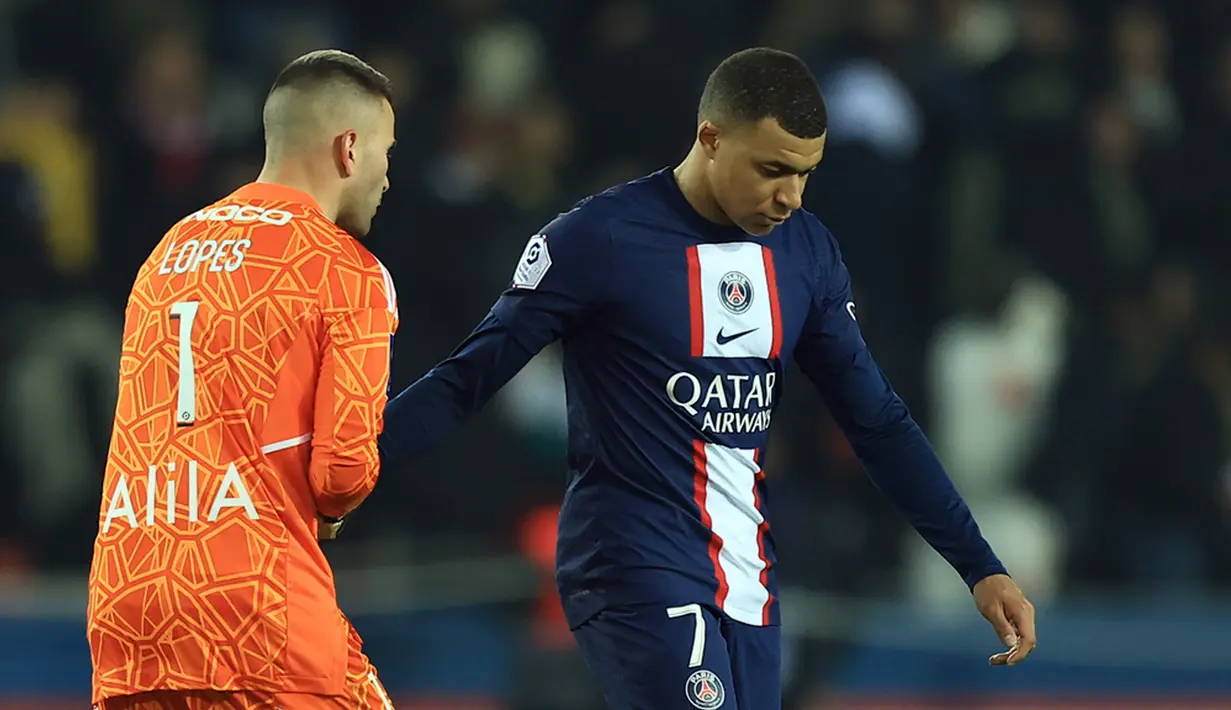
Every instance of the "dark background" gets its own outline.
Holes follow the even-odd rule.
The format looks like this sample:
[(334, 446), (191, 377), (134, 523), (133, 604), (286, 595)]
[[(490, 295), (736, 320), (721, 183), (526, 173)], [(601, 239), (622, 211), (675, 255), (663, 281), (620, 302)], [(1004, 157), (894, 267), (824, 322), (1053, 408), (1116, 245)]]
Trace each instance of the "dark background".
[[(332, 46), (354, 51), (392, 77), (397, 89), (398, 142), (388, 192), (367, 244), (392, 271), (402, 304), (393, 386), (410, 384), (465, 336), (502, 289), (528, 236), (589, 192), (679, 161), (692, 141), (697, 97), (707, 74), (727, 53), (759, 43), (793, 51), (807, 60), (827, 93), (832, 125), (825, 159), (804, 200), (838, 236), (854, 279), (861, 324), (878, 360), (924, 425), (997, 550), (1041, 607), (1093, 604), (1052, 633), (1069, 633), (1103, 613), (1135, 623), (1144, 613), (1185, 614), (1231, 587), (1231, 337), (1226, 310), (1231, 262), (1231, 3), (1216, 0), (1158, 3), (1099, 0), (721, 0), (324, 2), (8, 0), (0, 4), (0, 486), (0, 610), (19, 622), (73, 616), (90, 557), (112, 406), (123, 304), (136, 269), (170, 223), (255, 177), (261, 161), (260, 101), (280, 66), (306, 50)], [(472, 603), (457, 623), (490, 618), (517, 629), (500, 648), (539, 648), (547, 670), (510, 666), (511, 682), (482, 691), (485, 702), (518, 703), (578, 676), (549, 599), (533, 601), (563, 479), (563, 398), (554, 349), (549, 349), (461, 433), (420, 463), (386, 472), (332, 553), (349, 613), (409, 614)], [(823, 597), (795, 602), (799, 698), (829, 686), (858, 685), (845, 664), (865, 650), (869, 600), (889, 600), (914, 625), (945, 617), (978, 624), (962, 584), (900, 521), (870, 486), (807, 381), (797, 377), (776, 421), (769, 471), (784, 584)], [(871, 689), (969, 686), (925, 672), (911, 681), (885, 670)], [(1153, 641), (1137, 641), (1141, 656), (1102, 665), (1139, 670), (1170, 654)], [(986, 631), (957, 647), (972, 674), (995, 643)], [(1193, 651), (1191, 628), (1160, 626)], [(585, 683), (575, 693), (559, 707), (584, 707)], [(858, 613), (836, 614), (838, 599), (857, 603)], [(404, 645), (426, 628), (408, 620)], [(1071, 662), (1092, 660), (1066, 643)], [(407, 679), (406, 697), (428, 691)], [(1062, 682), (1025, 682), (1026, 692)], [(440, 638), (465, 636), (445, 623)]]

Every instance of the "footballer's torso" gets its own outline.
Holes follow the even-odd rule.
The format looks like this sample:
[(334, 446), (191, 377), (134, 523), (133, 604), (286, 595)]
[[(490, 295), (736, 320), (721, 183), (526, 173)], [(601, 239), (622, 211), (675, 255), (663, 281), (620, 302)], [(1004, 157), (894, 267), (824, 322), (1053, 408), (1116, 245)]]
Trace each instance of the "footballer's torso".
[[(674, 588), (673, 578), (687, 579), (710, 591), (715, 604), (743, 623), (770, 624), (774, 615), (773, 547), (762, 463), (788, 360), (801, 332), (815, 290), (814, 263), (803, 229), (789, 221), (764, 238), (740, 237), (722, 242), (682, 221), (640, 219), (614, 224), (603, 306), (589, 324), (564, 339), (565, 369), (570, 398), (571, 464), (570, 487), (561, 520), (561, 585), (567, 596), (580, 587), (581, 572), (608, 566), (607, 577), (642, 578)], [(594, 538), (582, 531), (601, 526), (607, 549), (596, 553), (587, 550)]]
[(814, 295), (813, 260), (802, 235), (789, 230), (790, 222), (765, 238), (712, 242), (682, 226), (676, 232), (622, 225), (617, 229), (612, 251), (619, 259), (609, 266), (609, 293), (592, 333), (581, 333), (577, 341), (601, 342), (601, 348), (586, 348), (588, 362), (609, 361), (627, 386), (645, 389), (654, 406), (675, 414), (691, 431), (692, 438), (739, 448), (762, 447), (785, 372)]

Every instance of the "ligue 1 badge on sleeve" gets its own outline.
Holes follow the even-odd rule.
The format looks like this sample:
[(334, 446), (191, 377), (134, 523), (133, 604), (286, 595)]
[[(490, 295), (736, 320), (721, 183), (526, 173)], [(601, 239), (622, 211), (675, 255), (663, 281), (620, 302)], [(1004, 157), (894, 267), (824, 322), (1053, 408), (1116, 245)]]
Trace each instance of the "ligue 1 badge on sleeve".
[(686, 695), (690, 703), (700, 710), (715, 710), (724, 704), (725, 696), (725, 689), (717, 675), (710, 671), (702, 669), (695, 672), (688, 679), (686, 685)]
[(523, 289), (536, 289), (552, 264), (551, 256), (548, 250), (546, 234), (535, 234), (528, 242), (515, 271), (513, 279), (513, 287)]

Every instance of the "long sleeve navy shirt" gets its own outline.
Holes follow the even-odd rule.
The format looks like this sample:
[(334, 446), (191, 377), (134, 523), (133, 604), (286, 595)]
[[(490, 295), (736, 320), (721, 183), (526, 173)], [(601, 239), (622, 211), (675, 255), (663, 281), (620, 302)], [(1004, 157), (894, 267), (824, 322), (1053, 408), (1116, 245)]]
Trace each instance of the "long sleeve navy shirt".
[(774, 545), (766, 481), (761, 465), (786, 369), (793, 358), (819, 391), (876, 485), (970, 586), (986, 576), (1005, 572), (920, 429), (873, 359), (858, 329), (848, 273), (834, 237), (816, 217), (801, 209), (763, 238), (705, 220), (690, 207), (667, 169), (588, 198), (530, 238), (507, 291), (453, 354), (388, 403), (380, 449), (388, 461), (412, 457), (432, 447), (478, 410), (544, 346), (562, 339), (569, 425), (568, 482), (559, 522), (557, 581), (568, 617), (575, 626), (609, 605), (625, 603), (711, 604), (736, 621), (758, 625), (778, 624)]

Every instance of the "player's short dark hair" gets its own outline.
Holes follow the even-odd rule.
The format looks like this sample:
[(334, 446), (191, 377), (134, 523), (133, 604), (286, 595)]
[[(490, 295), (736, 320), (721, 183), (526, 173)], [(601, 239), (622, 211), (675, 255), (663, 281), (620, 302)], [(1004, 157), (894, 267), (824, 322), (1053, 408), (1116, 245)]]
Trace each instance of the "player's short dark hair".
[(279, 74), (270, 90), (270, 95), (282, 88), (312, 88), (334, 83), (348, 84), (375, 97), (384, 98), (393, 104), (393, 94), (391, 82), (385, 75), (354, 55), (337, 49), (314, 50), (291, 61)]
[(820, 137), (827, 131), (828, 123), (827, 109), (820, 89), (812, 72), (802, 60), (790, 53), (770, 48), (759, 47), (742, 50), (728, 57), (710, 74), (703, 91), (698, 110), (698, 121), (708, 120), (718, 123), (738, 124), (755, 123), (765, 118), (774, 118), (784, 130), (797, 137), (808, 139)]

